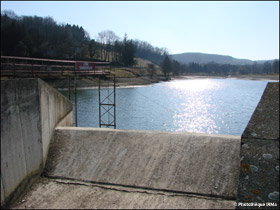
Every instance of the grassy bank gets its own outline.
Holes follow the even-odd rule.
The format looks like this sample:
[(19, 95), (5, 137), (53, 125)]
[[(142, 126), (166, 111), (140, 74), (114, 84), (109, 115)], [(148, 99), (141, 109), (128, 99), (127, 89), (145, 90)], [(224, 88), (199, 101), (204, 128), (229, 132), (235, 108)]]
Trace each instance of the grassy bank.
[[(152, 75), (151, 72), (148, 68), (140, 67), (111, 67), (111, 74), (113, 75), (109, 76), (115, 75), (116, 81), (116, 86), (122, 86), (143, 85), (147, 85), (155, 83), (166, 80), (166, 79), (163, 74), (159, 68), (158, 67)], [(78, 88), (97, 87), (98, 85), (98, 78), (94, 76), (87, 76), (78, 78), (76, 79), (77, 85)], [(54, 78), (50, 78), (42, 79), (45, 81), (55, 88), (68, 88), (68, 78), (62, 77), (58, 77)], [(73, 77), (71, 81), (71, 86), (73, 87), (74, 86), (74, 82)]]

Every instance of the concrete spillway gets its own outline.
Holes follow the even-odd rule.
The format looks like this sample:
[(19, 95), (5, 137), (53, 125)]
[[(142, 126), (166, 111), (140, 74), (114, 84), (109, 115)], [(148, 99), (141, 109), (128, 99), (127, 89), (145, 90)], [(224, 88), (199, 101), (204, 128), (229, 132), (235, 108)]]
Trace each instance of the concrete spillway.
[(188, 193), (193, 194), (218, 197), (234, 200), (237, 194), (237, 188), (239, 171), (240, 153), (240, 137), (230, 136), (198, 134), (190, 133), (152, 132), (150, 131), (129, 131), (105, 129), (60, 127), (56, 129), (53, 143), (51, 144), (50, 151), (46, 165), (45, 174), (51, 177), (88, 181), (135, 187)]

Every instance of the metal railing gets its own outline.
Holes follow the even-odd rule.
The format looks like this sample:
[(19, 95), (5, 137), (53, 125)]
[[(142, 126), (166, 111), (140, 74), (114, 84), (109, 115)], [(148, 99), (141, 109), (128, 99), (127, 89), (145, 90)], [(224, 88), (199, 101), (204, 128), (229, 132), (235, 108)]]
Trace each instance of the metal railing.
[[(74, 78), (74, 93), (75, 101), (73, 104), (75, 111), (75, 120), (74, 124), (77, 128), (78, 124), (77, 116), (78, 118), (77, 99), (77, 82), (75, 78), (85, 76), (91, 76), (98, 77), (99, 81), (99, 127), (112, 127), (116, 128), (116, 107), (115, 94), (116, 96), (115, 76), (113, 82), (113, 92), (109, 92), (110, 88), (108, 82), (108, 87), (100, 84), (103, 77), (108, 79), (106, 81), (113, 75), (111, 71), (109, 62), (101, 62), (81, 61), (61, 60), (47, 59), (33, 58), (23, 57), (5, 56), (1, 56), (1, 77), (30, 78), (43, 78), (47, 77), (52, 78), (68, 78), (68, 98), (70, 101), (71, 89), (71, 78)], [(106, 99), (111, 102), (105, 103)], [(106, 97), (103, 100), (101, 96)], [(105, 94), (101, 94), (104, 92), (105, 87)]]
[[(111, 73), (110, 66), (110, 62), (99, 62), (83, 61), (61, 60), (49, 59), (33, 58), (25, 57), (5, 56), (1, 56), (1, 77), (45, 77), (62, 76), (75, 75), (79, 76), (88, 75), (105, 75)], [(91, 70), (77, 70), (76, 65), (77, 62), (83, 62), (94, 63), (95, 68)]]

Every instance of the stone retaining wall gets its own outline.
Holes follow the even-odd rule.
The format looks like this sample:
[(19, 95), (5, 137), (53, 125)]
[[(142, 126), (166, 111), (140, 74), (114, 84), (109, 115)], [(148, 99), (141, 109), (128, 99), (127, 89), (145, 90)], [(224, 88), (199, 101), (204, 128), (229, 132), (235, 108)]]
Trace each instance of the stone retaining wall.
[[(261, 205), (266, 208), (274, 208), (279, 209), (279, 83), (268, 83), (268, 84), (257, 107), (252, 116), (242, 136), (241, 145), (241, 156), (240, 173), (238, 193), (237, 206), (238, 209), (245, 208), (253, 209), (257, 207), (250, 207), (243, 206), (251, 203), (255, 203)], [(278, 205), (276, 206), (268, 206), (270, 205)]]

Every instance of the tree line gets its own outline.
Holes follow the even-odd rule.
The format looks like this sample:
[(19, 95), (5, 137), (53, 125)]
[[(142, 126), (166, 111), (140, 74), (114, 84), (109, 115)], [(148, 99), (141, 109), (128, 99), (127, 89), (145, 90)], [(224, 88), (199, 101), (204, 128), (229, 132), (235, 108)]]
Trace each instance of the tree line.
[(19, 56), (45, 58), (90, 60), (96, 60), (109, 61), (116, 65), (132, 66), (136, 64), (135, 58), (136, 56), (141, 58), (148, 59), (157, 64), (160, 64), (166, 49), (156, 48), (146, 42), (138, 40), (133, 40), (128, 38), (127, 34), (125, 34), (122, 40), (112, 31), (108, 30), (99, 32), (96, 39), (92, 39), (87, 31), (82, 27), (77, 25), (61, 24), (57, 24), (52, 17), (24, 16), (18, 16), (12, 11), (5, 11), (1, 13), (1, 55)]
[[(153, 63), (161, 66), (163, 73), (167, 76), (171, 74), (174, 75), (197, 73), (212, 75), (237, 74), (264, 74), (279, 73), (279, 60), (274, 60), (273, 64), (272, 62), (259, 63), (256, 62), (252, 65), (236, 65), (211, 63), (205, 64), (191, 63), (187, 65), (171, 59), (167, 49), (155, 47), (145, 41), (129, 39), (126, 33), (122, 39), (110, 30), (103, 31), (99, 32), (95, 39), (91, 39), (89, 33), (82, 27), (77, 25), (63, 24), (57, 24), (55, 20), (51, 17), (25, 16), (18, 16), (12, 11), (5, 11), (1, 13), (1, 55), (60, 59), (102, 61), (110, 61), (112, 65), (133, 66), (136, 64), (135, 57), (137, 57), (149, 60)], [(154, 73), (155, 66), (151, 65), (147, 67)]]
[(161, 65), (164, 74), (167, 76), (171, 74), (174, 75), (181, 75), (188, 74), (197, 73), (209, 75), (227, 75), (244, 74), (242, 75), (251, 74), (279, 74), (279, 59), (277, 59), (272, 62), (268, 62), (260, 63), (255, 62), (251, 65), (240, 65), (224, 64), (220, 64), (212, 62), (205, 64), (194, 63), (184, 64), (170, 58), (170, 56), (166, 55)]

